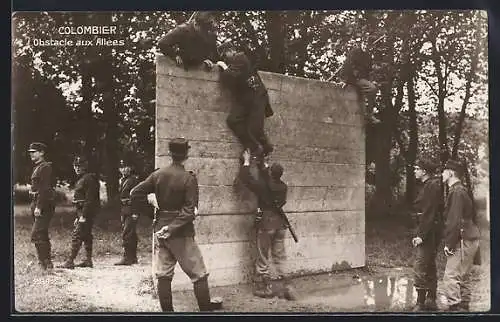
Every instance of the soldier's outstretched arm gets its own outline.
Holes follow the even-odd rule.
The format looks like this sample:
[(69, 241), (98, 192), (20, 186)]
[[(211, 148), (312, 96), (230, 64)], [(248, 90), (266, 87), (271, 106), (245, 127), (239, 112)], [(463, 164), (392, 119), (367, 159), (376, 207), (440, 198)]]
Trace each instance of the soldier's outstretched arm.
[(185, 202), (177, 217), (168, 225), (168, 230), (170, 234), (174, 233), (174, 232), (187, 223), (192, 222), (195, 218), (195, 207), (197, 207), (198, 197), (198, 185), (196, 177), (192, 173), (186, 183)]
[(228, 62), (228, 68), (222, 71), (220, 75), (222, 83), (228, 83), (230, 84), (236, 80), (234, 79), (242, 78), (245, 80), (249, 77), (251, 67), (250, 62), (246, 56), (242, 55), (238, 55), (232, 59)]
[(154, 185), (154, 181), (153, 174), (150, 174), (145, 180), (141, 182), (131, 189), (130, 193), (131, 207), (133, 213), (140, 213), (143, 208), (147, 203), (147, 198), (148, 194), (155, 192)]

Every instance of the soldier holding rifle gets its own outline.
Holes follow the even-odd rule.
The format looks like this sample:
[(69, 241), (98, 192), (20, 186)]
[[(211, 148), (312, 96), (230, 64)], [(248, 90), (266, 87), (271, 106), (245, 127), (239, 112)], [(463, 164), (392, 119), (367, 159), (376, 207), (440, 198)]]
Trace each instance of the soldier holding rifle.
[(243, 165), (241, 171), (242, 179), (256, 195), (258, 200), (258, 209), (255, 220), (257, 232), (257, 258), (255, 263), (254, 294), (259, 297), (273, 297), (274, 293), (272, 289), (271, 278), (269, 270), (270, 263), (269, 252), (270, 252), (277, 272), (280, 289), (278, 296), (283, 297), (289, 300), (296, 300), (296, 295), (294, 289), (292, 288), (288, 279), (283, 276), (283, 265), (286, 258), (284, 241), (287, 228), (290, 230), (296, 242), (296, 236), (288, 221), (282, 209), (286, 202), (287, 192), (287, 186), (281, 179), (283, 172), (283, 167), (277, 163), (273, 163), (269, 168), (266, 161), (262, 162), (258, 159), (253, 158), (257, 163), (253, 162), (253, 165), (258, 167), (258, 178), (252, 176), (250, 167), (251, 155), (249, 151), (245, 150), (243, 154)]

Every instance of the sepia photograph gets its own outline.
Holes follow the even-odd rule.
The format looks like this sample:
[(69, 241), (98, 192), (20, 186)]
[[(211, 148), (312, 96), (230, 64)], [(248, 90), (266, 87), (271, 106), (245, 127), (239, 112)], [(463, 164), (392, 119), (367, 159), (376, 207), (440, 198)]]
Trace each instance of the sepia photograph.
[(369, 313), (390, 312), (418, 314), (484, 312), (491, 310), (488, 49), (488, 12), (484, 10), (277, 10), (269, 11), (104, 11), (12, 12), (11, 56), (12, 266), (12, 314), (66, 313), (162, 313), (189, 312), (242, 313)]

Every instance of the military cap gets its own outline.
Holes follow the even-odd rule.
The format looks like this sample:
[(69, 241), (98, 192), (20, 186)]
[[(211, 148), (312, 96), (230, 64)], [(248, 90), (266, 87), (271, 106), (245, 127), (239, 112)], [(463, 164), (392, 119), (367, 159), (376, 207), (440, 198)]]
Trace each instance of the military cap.
[(184, 156), (188, 154), (187, 153), (190, 147), (187, 140), (184, 138), (173, 138), (169, 143), (169, 150), (172, 155), (180, 156)]
[(431, 173), (435, 173), (439, 167), (439, 164), (435, 163), (431, 160), (426, 158), (422, 158), (417, 161), (416, 165), (427, 172)]
[(456, 171), (458, 175), (462, 175), (464, 170), (463, 166), (460, 162), (456, 160), (451, 159), (447, 161), (444, 167), (444, 169), (448, 169)]
[(272, 177), (277, 178), (281, 178), (282, 175), (284, 170), (282, 166), (278, 163), (273, 163), (270, 168), (271, 174)]
[(134, 167), (134, 164), (132, 160), (130, 159), (132, 158), (127, 158), (123, 157), (125, 158), (120, 159), (119, 164), (120, 167)]
[(76, 166), (83, 166), (88, 165), (88, 161), (86, 157), (84, 156), (77, 156), (74, 158), (73, 165)]
[(39, 142), (32, 142), (29, 147), (28, 152), (44, 152), (47, 150), (47, 146), (43, 143)]

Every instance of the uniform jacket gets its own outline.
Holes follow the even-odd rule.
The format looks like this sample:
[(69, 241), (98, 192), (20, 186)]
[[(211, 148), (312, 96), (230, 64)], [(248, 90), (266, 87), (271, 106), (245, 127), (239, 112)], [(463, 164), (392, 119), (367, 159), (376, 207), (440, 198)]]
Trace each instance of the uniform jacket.
[(341, 70), (341, 77), (348, 82), (354, 82), (359, 79), (367, 79), (372, 69), (372, 60), (370, 54), (369, 54), (358, 47), (354, 47), (347, 55), (346, 60)]
[(475, 218), (472, 201), (466, 189), (461, 182), (457, 182), (449, 188), (449, 191), (445, 206), (444, 217), (446, 221), (445, 228), (445, 246), (451, 249), (455, 249), (458, 245), (460, 241), (460, 229), (463, 229), (463, 239), (468, 240), (475, 240), (480, 237), (478, 225), (475, 222)]
[(32, 199), (32, 206), (40, 209), (44, 209), (54, 203), (55, 195), (54, 186), (54, 182), (51, 162), (42, 161), (34, 167), (31, 177), (31, 187), (30, 191), (34, 196)]
[(100, 198), (99, 194), (100, 186), (99, 181), (96, 174), (92, 173), (85, 173), (79, 177), (75, 185), (74, 200), (76, 204), (79, 211), (81, 211), (81, 215), (86, 218), (93, 218), (96, 214), (100, 205)]
[(438, 233), (442, 230), (443, 221), (442, 216), (444, 200), (441, 177), (438, 176), (427, 179), (423, 184), (423, 186), (418, 194), (414, 204), (416, 210), (421, 213), (415, 234), (420, 237), (425, 241), (426, 238), (431, 232)]
[(131, 213), (130, 204), (130, 192), (139, 182), (138, 176), (130, 175), (129, 176), (120, 178), (119, 183), (119, 196), (121, 203), (121, 209), (123, 214), (129, 214)]
[(278, 208), (282, 208), (286, 204), (287, 192), (287, 186), (283, 181), (272, 179), (268, 174), (268, 170), (260, 170), (258, 174), (258, 178), (254, 178), (250, 172), (250, 166), (243, 166), (241, 171), (242, 181), (246, 183), (251, 191), (253, 191), (256, 195), (258, 203), (258, 207), (263, 211), (262, 227), (268, 229), (277, 229), (285, 227), (285, 222), (279, 213), (274, 209), (273, 204)]
[(216, 36), (217, 34), (200, 29), (201, 30), (196, 30), (193, 23), (185, 23), (176, 27), (167, 33), (164, 37), (160, 39), (159, 44), (160, 51), (165, 55), (173, 59), (178, 55), (182, 58), (185, 68), (197, 66), (201, 64), (204, 60), (209, 59), (214, 62), (218, 60)]
[(244, 106), (251, 106), (254, 104), (265, 104), (266, 108), (265, 116), (268, 117), (274, 114), (270, 104), (267, 90), (258, 73), (248, 58), (244, 53), (240, 52), (226, 62), (229, 67), (225, 70), (221, 71), (220, 77), (223, 84), (230, 89), (237, 101)]
[(167, 225), (172, 237), (190, 236), (194, 236), (194, 227), (193, 222), (195, 218), (194, 209), (198, 207), (199, 191), (197, 179), (193, 172), (185, 170), (184, 166), (173, 162), (170, 166), (158, 169), (152, 173), (143, 181), (138, 184), (130, 193), (132, 204), (132, 211), (139, 214), (141, 207), (147, 203), (147, 195), (151, 193), (155, 193), (160, 211), (173, 211), (177, 211), (176, 214), (164, 216), (161, 212), (159, 214), (159, 221), (162, 226)]

